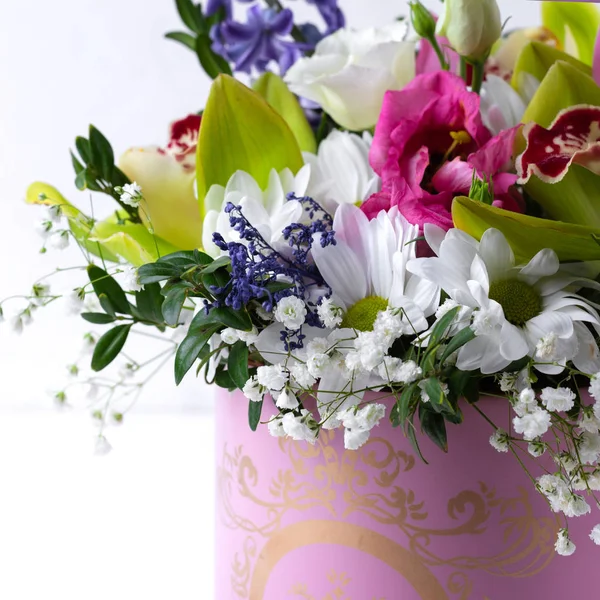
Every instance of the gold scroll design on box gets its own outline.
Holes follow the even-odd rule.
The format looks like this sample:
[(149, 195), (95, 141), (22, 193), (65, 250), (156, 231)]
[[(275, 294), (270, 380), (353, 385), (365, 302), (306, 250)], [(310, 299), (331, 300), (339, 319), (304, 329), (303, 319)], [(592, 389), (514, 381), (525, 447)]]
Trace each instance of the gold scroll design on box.
[[(257, 493), (260, 474), (250, 454), (240, 445), (230, 450), (225, 445), (218, 474), (219, 502), (225, 526), (243, 530), (248, 534), (243, 548), (236, 555), (232, 569), (232, 586), (238, 596), (247, 598), (252, 572), (252, 565), (256, 560), (256, 539), (269, 538), (282, 529), (284, 518), (288, 513), (318, 507), (330, 513), (333, 518), (343, 519), (354, 512), (366, 513), (376, 522), (401, 530), (406, 537), (409, 549), (431, 568), (444, 566), (455, 569), (446, 582), (446, 589), (460, 600), (468, 600), (472, 586), (467, 573), (477, 569), (497, 576), (530, 577), (545, 568), (554, 556), (554, 540), (559, 526), (557, 519), (551, 517), (537, 518), (533, 512), (527, 489), (519, 488), (517, 495), (503, 499), (482, 481), (476, 489), (465, 490), (448, 500), (446, 513), (457, 524), (452, 527), (429, 526), (426, 521), (430, 520), (425, 500), (416, 497), (414, 491), (400, 486), (401, 475), (418, 466), (414, 455), (394, 448), (385, 438), (372, 438), (358, 451), (338, 451), (332, 443), (337, 432), (324, 430), (314, 446), (282, 438), (276, 441), (289, 460), (289, 468), (280, 470), (270, 481), (266, 496)], [(493, 556), (438, 556), (430, 549), (433, 538), (484, 533), (493, 515), (499, 517), (507, 547)], [(258, 521), (245, 516), (244, 506), (247, 502), (253, 504), (254, 511), (263, 508), (263, 518)], [(377, 486), (378, 492), (364, 492), (370, 477)]]
[[(332, 570), (327, 573), (326, 577), (329, 584), (331, 584), (331, 591), (323, 597), (318, 597), (310, 593), (307, 585), (303, 583), (294, 585), (290, 590), (290, 594), (295, 594), (299, 600), (353, 600), (347, 589), (351, 582), (351, 578), (347, 573), (343, 572), (339, 573), (334, 570)], [(386, 600), (386, 598), (380, 597), (374, 597), (369, 600)]]

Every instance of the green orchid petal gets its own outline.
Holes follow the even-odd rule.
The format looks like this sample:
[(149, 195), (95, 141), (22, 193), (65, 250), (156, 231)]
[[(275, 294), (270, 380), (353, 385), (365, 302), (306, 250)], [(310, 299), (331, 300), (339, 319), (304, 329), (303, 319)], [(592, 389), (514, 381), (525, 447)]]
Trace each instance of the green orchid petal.
[(266, 72), (253, 84), (253, 89), (260, 94), (277, 113), (282, 116), (294, 134), (301, 150), (308, 152), (315, 153), (317, 148), (315, 137), (312, 129), (306, 118), (305, 114), (296, 97), (289, 89), (282, 78), (271, 72)]
[(254, 178), (262, 189), (267, 188), (270, 169), (282, 170), (288, 168), (295, 173), (303, 166), (303, 158), (294, 134), (283, 118), (256, 92), (229, 76), (221, 74), (213, 83), (203, 116), (197, 152), (197, 187), (201, 210), (204, 211), (203, 197), (213, 184), (226, 185), (231, 176), (238, 170), (244, 170)]
[(90, 253), (111, 262), (119, 262), (118, 256), (97, 242), (91, 239), (91, 231), (92, 221), (81, 211), (67, 200), (57, 189), (50, 185), (42, 182), (33, 182), (26, 191), (26, 202), (30, 204), (35, 204), (49, 206), (60, 206), (62, 214), (67, 218), (71, 232), (78, 243)]
[(597, 33), (600, 26), (600, 13), (595, 5), (588, 2), (543, 2), (541, 8), (543, 25), (553, 32), (559, 40), (566, 51), (576, 55), (581, 61), (588, 65), (592, 65), (594, 45)]
[(561, 262), (589, 261), (600, 260), (600, 244), (592, 237), (600, 235), (600, 227), (596, 228), (538, 218), (505, 210), (476, 201), (466, 197), (459, 197), (454, 200), (452, 207), (452, 215), (455, 226), (478, 240), (487, 229), (495, 228), (501, 231), (505, 236), (519, 262), (526, 262), (542, 249), (549, 248), (556, 252)]
[(563, 61), (578, 69), (590, 77), (592, 72), (590, 67), (568, 54), (541, 42), (533, 41), (526, 44), (518, 56), (514, 69), (511, 84), (515, 90), (524, 95), (527, 83), (527, 76), (531, 76), (539, 82), (542, 81), (552, 66), (558, 61)]
[(119, 167), (132, 181), (136, 181), (142, 188), (143, 201), (141, 205), (140, 214), (142, 221), (154, 230), (156, 234), (179, 249), (192, 250), (200, 247), (202, 238), (202, 223), (194, 188), (195, 168), (193, 155), (181, 160), (167, 152), (154, 147), (147, 148), (133, 148), (124, 153), (119, 160)]
[(140, 266), (147, 263), (154, 262), (161, 256), (177, 251), (176, 247), (148, 231), (144, 225), (127, 222), (120, 225), (115, 217), (111, 218), (96, 224), (91, 233), (90, 239), (96, 241), (113, 253), (134, 266)]
[[(551, 219), (595, 227), (600, 227), (600, 177), (578, 165), (572, 165), (563, 180), (554, 184), (545, 183), (536, 177), (532, 177), (525, 186), (526, 191), (546, 212)], [(600, 89), (592, 78), (567, 62), (560, 61), (550, 68), (529, 105), (523, 118), (524, 123), (533, 121), (547, 128), (556, 117), (560, 110), (579, 104), (600, 106)], [(521, 139), (518, 145), (518, 153), (524, 149), (524, 141)]]

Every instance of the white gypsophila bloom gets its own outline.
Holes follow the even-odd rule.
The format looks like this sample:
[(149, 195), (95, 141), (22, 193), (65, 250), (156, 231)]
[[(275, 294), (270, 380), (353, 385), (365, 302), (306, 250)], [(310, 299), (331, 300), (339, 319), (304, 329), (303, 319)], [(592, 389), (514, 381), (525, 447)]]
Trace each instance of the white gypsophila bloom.
[(380, 190), (381, 181), (371, 166), (369, 160), (369, 153), (372, 141), (371, 133), (366, 132), (361, 136), (354, 133), (334, 129), (325, 139), (320, 142), (316, 155), (308, 152), (303, 153), (305, 163), (311, 165), (311, 176), (307, 194), (333, 215), (339, 204), (359, 204)]
[(567, 473), (571, 475), (578, 466), (577, 460), (567, 451), (563, 451), (554, 457), (555, 462)]
[(574, 401), (576, 397), (575, 393), (571, 390), (567, 388), (557, 388), (545, 387), (542, 391), (540, 396), (543, 404), (550, 411), (564, 412), (570, 410), (574, 405)]
[(100, 387), (96, 384), (94, 383), (90, 383), (87, 390), (86, 395), (86, 399), (90, 400), (92, 401), (97, 399), (100, 391)]
[(485, 230), (480, 242), (458, 229), (452, 229), (446, 232), (433, 225), (426, 225), (424, 229), (426, 239), (437, 257), (413, 259), (406, 266), (410, 272), (437, 284), (458, 304), (469, 306), (474, 310), (472, 328), (476, 337), (459, 349), (457, 368), (464, 371), (479, 369), (485, 374), (500, 373), (512, 362), (528, 356), (535, 357), (539, 340), (552, 333), (557, 336), (557, 356), (553, 363), (536, 363), (536, 369), (547, 374), (557, 374), (563, 371), (567, 362), (572, 361), (578, 369), (584, 372), (600, 370), (600, 352), (587, 324), (599, 326), (600, 317), (594, 307), (573, 291), (574, 287), (578, 289), (598, 286), (594, 281), (563, 273), (556, 253), (549, 249), (540, 250), (525, 266), (517, 265), (514, 254), (503, 234), (494, 228)]
[(596, 491), (600, 491), (600, 471), (596, 470), (592, 474), (588, 474), (586, 478), (587, 484), (591, 490)]
[(32, 291), (32, 295), (31, 302), (36, 306), (42, 306), (45, 302), (50, 294), (50, 286), (46, 284), (42, 284), (38, 283), (33, 286)]
[(600, 419), (597, 418), (595, 414), (591, 413), (587, 410), (585, 410), (579, 423), (580, 430), (586, 431), (592, 433), (598, 433), (600, 430)]
[(276, 406), (280, 409), (295, 410), (299, 405), (296, 395), (289, 390), (284, 388), (278, 396), (277, 395)]
[(399, 383), (409, 384), (414, 382), (422, 376), (422, 370), (415, 361), (410, 360), (402, 363), (398, 369), (396, 373), (396, 378)]
[(264, 387), (272, 391), (280, 391), (288, 381), (289, 376), (283, 365), (280, 364), (276, 365), (258, 367), (256, 376), (259, 383)]
[(270, 322), (274, 320), (273, 312), (269, 312), (260, 304), (256, 306), (255, 310), (258, 317), (262, 320), (266, 322)]
[(555, 475), (547, 474), (537, 478), (537, 485), (541, 493), (545, 495), (549, 502), (552, 510), (555, 512), (559, 512), (563, 510), (572, 494), (571, 493), (567, 485), (561, 477)]
[(551, 416), (547, 411), (540, 407), (536, 406), (529, 412), (520, 417), (516, 416), (513, 420), (513, 425), (516, 433), (522, 434), (525, 440), (531, 441), (545, 434), (549, 429), (551, 422)]
[(596, 373), (591, 377), (590, 381), (590, 385), (588, 389), (590, 395), (597, 400), (600, 400), (600, 373)]
[(407, 328), (398, 309), (387, 309), (384, 311), (379, 312), (374, 323), (373, 330), (374, 334), (381, 339), (382, 342), (389, 347), (393, 344), (395, 340), (402, 336), (403, 333), (407, 333)]
[(401, 359), (394, 357), (389, 356), (385, 356), (382, 363), (379, 366), (377, 370), (380, 377), (386, 382), (391, 383), (396, 381), (396, 375), (397, 371), (402, 364)]
[(282, 426), (286, 434), (293, 439), (297, 441), (306, 441), (312, 444), (316, 443), (317, 429), (317, 425), (311, 413), (307, 409), (302, 409), (299, 416), (291, 412), (282, 416)]
[(132, 378), (139, 368), (139, 366), (129, 362), (127, 362), (120, 365), (118, 371), (119, 377), (123, 380)]
[(69, 245), (69, 233), (66, 229), (52, 234), (49, 238), (49, 242), (50, 246), (56, 250), (62, 250), (66, 249)]
[(596, 463), (600, 455), (600, 434), (585, 431), (581, 436), (578, 442), (578, 453), (582, 463), (591, 465)]
[(24, 322), (21, 315), (16, 315), (12, 317), (8, 320), (9, 326), (13, 333), (19, 335), (22, 333), (24, 326)]
[(230, 178), (225, 187), (216, 184), (211, 186), (204, 199), (206, 213), (202, 225), (202, 239), (205, 252), (215, 258), (223, 253), (213, 242), (214, 232), (221, 234), (226, 242), (236, 242), (247, 244), (247, 240), (241, 240), (238, 233), (231, 227), (229, 215), (224, 209), (230, 203), (241, 208), (244, 216), (261, 235), (275, 250), (285, 253), (291, 251), (289, 245), (283, 238), (283, 229), (292, 223), (301, 222), (304, 210), (300, 202), (287, 200), (287, 195), (292, 192), (299, 197), (305, 196), (311, 173), (311, 166), (305, 165), (295, 175), (287, 168), (279, 173), (274, 169), (270, 171), (267, 188), (263, 190), (252, 176), (244, 171), (236, 171)]
[(312, 376), (305, 364), (298, 362), (296, 362), (288, 366), (291, 376), (294, 380), (301, 388), (305, 389), (310, 388), (316, 383), (316, 379)]
[(536, 458), (541, 456), (545, 453), (546, 447), (545, 443), (539, 442), (530, 442), (528, 445), (528, 451), (530, 455)]
[(557, 357), (558, 341), (559, 341), (558, 337), (554, 332), (550, 332), (541, 338), (536, 345), (535, 358), (536, 358), (543, 362), (548, 362), (553, 360)]
[(50, 205), (52, 206), (45, 205), (43, 211), (45, 216), (45, 220), (49, 221), (55, 224), (61, 223), (63, 217), (62, 213), (62, 209), (60, 205)]
[(317, 313), (324, 326), (328, 328), (334, 328), (340, 325), (343, 319), (343, 310), (334, 304), (331, 298), (323, 298), (317, 308)]
[(35, 228), (36, 233), (44, 240), (47, 240), (49, 236), (53, 233), (53, 222), (47, 219), (45, 219), (37, 222), (36, 221)]
[(281, 418), (272, 418), (267, 425), (270, 435), (274, 437), (285, 437), (286, 433), (283, 427), (283, 422)]
[(221, 340), (226, 344), (230, 345), (234, 345), (239, 339), (239, 331), (233, 328), (228, 327), (224, 329), (220, 332)]
[(344, 431), (344, 445), (345, 449), (350, 450), (357, 450), (367, 442), (370, 436), (370, 431), (361, 429), (347, 429), (347, 427)]
[(79, 315), (83, 311), (84, 307), (84, 294), (81, 289), (75, 289), (68, 293), (65, 297), (65, 307), (67, 314), (72, 315)]
[(319, 41), (312, 56), (299, 59), (287, 72), (284, 79), (293, 93), (317, 103), (343, 128), (353, 131), (360, 131), (371, 128), (377, 123), (385, 94), (388, 90), (400, 90), (414, 78), (416, 66), (415, 55), (415, 42), (405, 41), (407, 30), (406, 23), (397, 22), (388, 26), (355, 31), (343, 28)]
[(563, 512), (567, 517), (572, 518), (576, 517), (583, 516), (591, 512), (591, 507), (583, 497), (572, 493), (566, 505), (563, 508)]
[(260, 402), (263, 400), (265, 392), (265, 386), (262, 386), (259, 382), (257, 376), (253, 376), (249, 379), (248, 379), (242, 389), (243, 394), (251, 401), (256, 402)]
[(315, 355), (322, 354), (327, 354), (332, 349), (332, 342), (325, 337), (315, 337), (314, 339), (310, 340), (306, 346), (307, 357), (310, 358)]
[(570, 556), (575, 552), (576, 548), (575, 544), (571, 541), (568, 535), (568, 531), (565, 529), (561, 529), (558, 533), (557, 540), (555, 544), (555, 550), (559, 555), (564, 556)]
[(307, 364), (307, 369), (310, 375), (317, 379), (321, 378), (325, 373), (329, 366), (330, 366), (331, 360), (330, 356), (326, 354), (314, 354), (308, 359)]
[(595, 526), (594, 526), (591, 532), (589, 537), (596, 545), (600, 545), (600, 524)]
[(139, 280), (137, 267), (130, 266), (123, 269), (123, 285), (125, 290), (133, 292), (141, 291), (143, 288)]
[(112, 451), (112, 447), (104, 435), (99, 435), (96, 440), (95, 444), (94, 453), (97, 456), (102, 456), (106, 455)]
[(237, 333), (239, 340), (243, 341), (249, 346), (254, 344), (258, 338), (258, 330), (256, 326), (253, 326), (251, 330), (247, 331), (239, 330)]
[(141, 195), (142, 188), (135, 181), (130, 184), (126, 184), (122, 186), (121, 191), (120, 200), (125, 204), (132, 207), (138, 207), (142, 198), (142, 193)]
[(290, 296), (283, 298), (278, 302), (274, 311), (274, 316), (277, 321), (283, 324), (285, 328), (291, 331), (297, 331), (304, 323), (307, 313), (305, 302), (296, 296)]
[(352, 373), (357, 373), (365, 371), (362, 364), (360, 353), (357, 351), (353, 350), (346, 353), (345, 360), (345, 365), (348, 370)]
[(354, 342), (354, 347), (359, 353), (362, 366), (368, 372), (372, 371), (381, 364), (386, 354), (388, 348), (387, 343), (373, 331), (360, 332)]
[(498, 428), (494, 433), (489, 439), (490, 445), (496, 450), (503, 453), (508, 452), (509, 448), (509, 443), (508, 434), (504, 431)]

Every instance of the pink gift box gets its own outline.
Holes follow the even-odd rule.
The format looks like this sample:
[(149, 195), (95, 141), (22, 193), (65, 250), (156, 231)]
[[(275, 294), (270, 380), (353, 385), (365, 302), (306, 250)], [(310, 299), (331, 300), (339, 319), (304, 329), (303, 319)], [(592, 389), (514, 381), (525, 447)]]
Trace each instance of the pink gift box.
[[(369, 442), (357, 451), (344, 450), (343, 431), (323, 431), (316, 445), (271, 437), (265, 424), (252, 433), (247, 422), (248, 400), (240, 393), (221, 392), (217, 400), (217, 517), (216, 580), (217, 600), (522, 600), (576, 598), (594, 598), (600, 582), (600, 550), (589, 538), (589, 532), (599, 519), (595, 514), (569, 520), (571, 537), (578, 548), (572, 557), (559, 557), (554, 551), (557, 530), (565, 525), (562, 517), (551, 512), (548, 505), (511, 453), (498, 453), (489, 444), (492, 427), (471, 407), (464, 405), (464, 423), (459, 426), (448, 424), (449, 453), (445, 454), (422, 435), (419, 439), (428, 465), (422, 462), (400, 429), (393, 429), (386, 417), (372, 433)], [(496, 423), (508, 428), (510, 416), (506, 400), (484, 398), (479, 405)], [(542, 465), (523, 456), (534, 476), (543, 474)], [(275, 413), (264, 401), (263, 422)]]

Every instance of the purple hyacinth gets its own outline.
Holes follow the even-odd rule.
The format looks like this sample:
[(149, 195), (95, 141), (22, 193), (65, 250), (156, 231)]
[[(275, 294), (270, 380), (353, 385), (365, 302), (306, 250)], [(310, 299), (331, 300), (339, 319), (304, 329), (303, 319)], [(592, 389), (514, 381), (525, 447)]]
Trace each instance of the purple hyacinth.
[(310, 4), (315, 5), (321, 15), (327, 26), (327, 29), (324, 35), (328, 35), (345, 26), (345, 17), (338, 5), (338, 0), (305, 0)]
[(302, 54), (302, 48), (294, 41), (284, 39), (291, 33), (293, 26), (293, 14), (288, 8), (278, 12), (272, 8), (262, 9), (256, 5), (247, 9), (247, 23), (240, 23), (233, 20), (227, 20), (213, 27), (211, 34), (213, 42), (213, 50), (234, 64), (235, 70), (244, 72), (251, 73), (253, 68), (260, 72), (264, 71), (270, 61), (276, 61), (279, 65), (280, 70), (283, 74)]
[[(227, 19), (231, 19), (233, 9), (232, 5), (234, 0), (207, 0), (206, 6), (204, 12), (205, 16), (209, 17), (215, 14), (222, 8), (223, 8)], [(240, 2), (247, 3), (255, 1), (253, 0), (237, 0)]]

